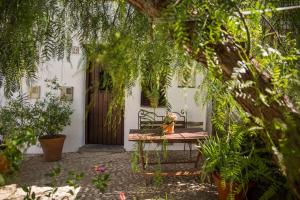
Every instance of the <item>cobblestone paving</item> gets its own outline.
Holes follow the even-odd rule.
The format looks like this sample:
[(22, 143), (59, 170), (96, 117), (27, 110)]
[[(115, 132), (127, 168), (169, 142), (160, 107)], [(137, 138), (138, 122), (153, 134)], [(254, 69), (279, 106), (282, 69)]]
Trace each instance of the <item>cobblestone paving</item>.
[[(59, 178), (59, 186), (66, 186), (65, 182), (68, 171), (73, 170), (86, 173), (82, 181), (80, 190), (75, 199), (93, 200), (95, 199), (108, 200), (119, 199), (119, 193), (124, 192), (126, 196), (126, 200), (133, 199), (139, 200), (142, 199), (157, 199), (165, 197), (167, 195), (168, 199), (189, 200), (210, 200), (217, 199), (215, 186), (207, 183), (200, 183), (199, 177), (163, 177), (163, 184), (158, 187), (154, 184), (153, 178), (146, 178), (140, 174), (133, 173), (131, 169), (131, 153), (127, 152), (121, 153), (97, 152), (91, 152), (87, 153), (71, 153), (63, 154), (63, 159), (58, 162), (44, 162), (41, 156), (31, 156), (26, 158), (22, 165), (21, 170), (16, 178), (11, 182), (19, 186), (37, 186), (42, 187), (49, 183), (49, 178), (43, 175), (55, 166), (60, 165), (62, 172)], [(93, 169), (95, 165), (104, 165), (109, 173), (111, 174), (111, 180), (107, 189), (104, 194), (101, 193), (90, 183), (93, 176)], [(166, 166), (167, 170), (178, 168), (186, 168), (186, 166), (178, 166), (180, 167), (174, 166)], [(173, 157), (176, 154), (172, 153)]]

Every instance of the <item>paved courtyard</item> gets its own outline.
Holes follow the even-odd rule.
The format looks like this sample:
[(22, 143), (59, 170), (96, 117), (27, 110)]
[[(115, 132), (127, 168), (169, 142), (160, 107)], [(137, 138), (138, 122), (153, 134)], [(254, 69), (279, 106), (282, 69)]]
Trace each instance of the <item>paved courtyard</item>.
[[(81, 199), (90, 200), (97, 199), (110, 200), (119, 199), (120, 192), (125, 192), (126, 200), (152, 199), (164, 199), (167, 195), (167, 199), (198, 200), (210, 200), (217, 199), (215, 186), (207, 183), (201, 183), (199, 177), (163, 177), (163, 182), (159, 187), (154, 183), (153, 178), (146, 178), (140, 174), (133, 173), (131, 169), (131, 153), (127, 152), (118, 153), (106, 152), (86, 152), (82, 153), (71, 153), (63, 154), (63, 159), (58, 162), (43, 162), (41, 155), (26, 157), (19, 173), (13, 180), (11, 180), (9, 185), (0, 190), (0, 199), (23, 199), (24, 194), (20, 188), (22, 186), (34, 186), (33, 188), (37, 193), (42, 192), (49, 182), (49, 178), (44, 175), (57, 165), (61, 167), (62, 171), (59, 177), (59, 189), (57, 199), (61, 199), (68, 190), (66, 182), (68, 171), (72, 170), (86, 173), (77, 192), (76, 198), (72, 197), (66, 199)], [(111, 179), (106, 192), (102, 194), (91, 184), (91, 180), (94, 176), (93, 168), (97, 165), (105, 166), (111, 175)], [(166, 166), (167, 170), (192, 167), (193, 165), (186, 166), (186, 165)], [(182, 152), (169, 154), (171, 155), (182, 154)], [(185, 151), (183, 157), (187, 154)]]

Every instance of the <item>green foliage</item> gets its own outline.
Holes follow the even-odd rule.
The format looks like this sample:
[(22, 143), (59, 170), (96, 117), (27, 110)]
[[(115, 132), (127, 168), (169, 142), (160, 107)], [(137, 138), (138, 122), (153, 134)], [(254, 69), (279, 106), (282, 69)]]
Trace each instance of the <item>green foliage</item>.
[[(122, 114), (124, 110), (125, 106), (125, 90), (129, 89), (133, 86), (138, 75), (137, 72), (135, 62), (131, 55), (130, 56), (130, 51), (124, 51), (132, 43), (129, 43), (131, 37), (121, 39), (117, 34), (110, 37), (110, 42), (100, 45), (95, 45), (88, 47), (87, 53), (88, 57), (88, 61), (95, 64), (90, 65), (87, 70), (92, 70), (98, 67), (102, 71), (103, 71), (110, 77), (111, 77), (110, 81), (111, 93), (113, 94), (109, 111), (109, 115), (113, 121), (120, 122)], [(91, 88), (91, 90), (97, 90), (97, 88)], [(94, 86), (98, 88), (97, 84)], [(116, 59), (111, 59), (113, 57)]]
[(36, 101), (33, 107), (32, 111), (34, 122), (34, 126), (39, 136), (53, 136), (57, 134), (63, 130), (65, 126), (70, 125), (71, 121), (70, 115), (74, 112), (71, 108), (71, 103), (66, 101), (61, 100), (60, 97), (55, 94), (53, 90), (58, 90), (60, 86), (58, 85), (55, 79), (51, 81), (51, 85), (49, 86), (52, 91), (48, 92), (43, 100)]
[[(236, 132), (234, 124), (242, 123), (247, 127), (252, 127), (252, 131), (244, 134), (257, 136), (264, 144), (264, 150), (273, 153), (277, 164), (288, 177), (290, 188), (295, 191), (299, 185), (300, 148), (299, 143), (299, 100), (299, 59), (296, 55), (295, 42), (290, 37), (300, 37), (294, 34), (299, 33), (298, 10), (284, 12), (280, 14), (256, 11), (280, 5), (286, 1), (248, 1), (232, 0), (228, 1), (210, 0), (191, 0), (177, 1), (166, 8), (158, 19), (147, 19), (122, 1), (112, 2), (93, 0), (87, 1), (71, 0), (12, 1), (6, 0), (0, 3), (0, 45), (0, 79), (4, 84), (5, 92), (7, 96), (20, 87), (21, 77), (34, 77), (38, 63), (51, 57), (61, 59), (70, 55), (71, 46), (73, 35), (78, 38), (82, 46), (86, 45), (88, 60), (100, 65), (111, 78), (112, 91), (114, 95), (109, 112), (111, 116), (115, 117), (115, 121), (120, 121), (125, 105), (125, 96), (139, 78), (141, 84), (147, 91), (148, 98), (154, 97), (153, 106), (157, 104), (158, 94), (166, 91), (171, 82), (175, 70), (182, 68), (185, 58), (189, 57), (196, 60), (208, 68), (204, 72), (206, 77), (202, 87), (207, 93), (206, 103), (213, 99), (214, 111), (212, 121), (222, 143), (225, 137), (227, 142), (234, 138), (232, 134)], [(289, 24), (293, 34), (288, 34), (282, 29), (276, 30), (281, 24)], [(234, 176), (241, 169), (231, 171)], [(244, 10), (249, 11), (250, 15), (243, 15)], [(235, 150), (238, 145), (229, 146)], [(153, 5), (149, 0), (148, 5)], [(287, 17), (289, 12), (291, 17)]]
[(168, 124), (166, 125), (174, 124), (176, 122), (177, 116), (175, 113), (167, 113), (165, 117), (163, 119), (163, 124)]
[[(117, 4), (103, 3), (103, 12), (112, 12), (110, 13), (101, 13), (106, 16), (104, 21), (96, 19), (99, 23), (103, 23), (101, 41), (99, 41), (97, 37), (89, 41), (85, 46), (85, 50), (87, 62), (87, 71), (97, 68), (105, 73), (109, 77), (110, 91), (113, 94), (108, 115), (108, 123), (113, 122), (113, 125), (120, 122), (125, 106), (125, 101), (126, 89), (130, 94), (130, 89), (135, 85), (135, 81), (137, 80), (139, 72), (137, 65), (139, 59), (138, 55), (141, 51), (141, 44), (145, 36), (144, 35), (148, 28), (145, 24), (149, 24), (147, 18), (135, 11), (129, 6), (124, 7), (123, 3)], [(89, 90), (98, 90), (98, 84), (96, 84)], [(133, 26), (127, 26), (129, 22)], [(108, 82), (105, 79), (104, 82)]]
[(139, 163), (140, 158), (138, 148), (137, 150), (137, 146), (133, 149), (135, 149), (131, 155), (131, 167), (132, 171), (136, 173), (139, 172), (140, 172)]
[[(111, 2), (92, 0), (93, 1), (69, 0), (62, 0), (18, 1), (3, 0), (0, 5), (1, 14), (0, 15), (0, 42), (1, 46), (0, 55), (0, 86), (4, 83), (5, 93), (8, 97), (15, 91), (20, 89), (21, 77), (34, 78), (39, 64), (52, 58), (61, 59), (65, 57), (69, 60), (74, 36), (79, 39), (81, 46), (98, 40), (101, 36), (102, 39), (109, 37), (112, 32), (120, 28), (121, 24), (125, 28), (130, 27), (125, 24), (130, 23), (137, 25), (133, 20), (136, 15), (132, 7), (126, 6), (120, 2), (109, 3)], [(143, 27), (143, 23), (137, 26), (133, 26), (133, 30)]]
[(40, 195), (39, 197), (37, 197), (35, 192), (33, 192), (31, 187), (22, 187), (23, 191), (26, 193), (26, 197), (25, 195), (24, 200), (39, 200), (41, 199)]
[(49, 172), (45, 174), (45, 176), (50, 178), (50, 180), (51, 178), (50, 183), (47, 184), (51, 187), (53, 187), (57, 184), (59, 175), (61, 174), (61, 170), (62, 171), (60, 166), (59, 165), (54, 167), (49, 171)]
[(251, 185), (254, 182), (259, 185), (257, 191), (261, 191), (257, 193), (255, 198), (268, 199), (273, 198), (279, 193), (285, 197), (287, 189), (286, 181), (282, 173), (274, 163), (271, 158), (271, 154), (264, 148), (263, 144), (259, 144), (259, 140), (255, 137), (248, 136), (252, 134), (253, 128), (245, 128), (245, 126), (231, 125), (227, 136), (219, 137), (212, 137), (199, 146), (205, 160), (202, 168), (203, 172), (202, 177), (203, 180), (209, 177), (210, 174), (217, 172), (221, 178), (222, 187), (230, 183), (234, 185), (237, 184), (238, 188), (230, 187), (230, 196), (233, 196), (241, 191), (247, 191), (249, 186), (251, 190)]
[(23, 153), (27, 148), (36, 143), (36, 137), (35, 132), (33, 128), (34, 124), (32, 118), (33, 120), (32, 106), (28, 102), (24, 96), (20, 96), (9, 100), (5, 106), (1, 107), (0, 112), (0, 130), (1, 142), (3, 146), (1, 150), (10, 163), (10, 171), (14, 172), (19, 169), (19, 165), (20, 165), (23, 157)]
[[(2, 142), (4, 146), (3, 154), (6, 156), (10, 164), (10, 172), (14, 172), (18, 170), (23, 158), (23, 153), (32, 145), (36, 144), (37, 138), (39, 136), (46, 133), (52, 134), (56, 134), (64, 128), (64, 126), (70, 123), (70, 116), (72, 112), (69, 102), (64, 102), (62, 101), (51, 93), (48, 93), (46, 98), (42, 101), (38, 101), (31, 105), (24, 96), (20, 95), (15, 98), (9, 99), (5, 106), (1, 107), (0, 112), (0, 134)], [(54, 82), (51, 89), (59, 89), (59, 86)]]
[(92, 182), (97, 189), (101, 192), (104, 193), (108, 185), (108, 183), (110, 179), (110, 174), (106, 173), (100, 173), (102, 174), (97, 174), (95, 178), (93, 178)]
[(154, 174), (154, 184), (158, 187), (160, 187), (163, 183), (163, 177), (161, 175), (162, 170), (161, 167), (161, 160), (159, 152), (156, 152), (156, 158), (158, 163), (155, 167)]
[(82, 171), (81, 173), (77, 173), (74, 171), (70, 171), (69, 170), (67, 179), (66, 183), (70, 186), (75, 187), (73, 188), (77, 188), (81, 185), (79, 185), (79, 181), (84, 177), (84, 173)]
[(0, 186), (4, 186), (5, 184), (5, 180), (4, 176), (0, 173)]
[[(15, 141), (14, 145), (20, 146), (21, 145), (28, 146), (31, 144), (35, 143), (33, 135), (29, 133), (32, 128), (33, 124), (32, 117), (33, 119), (32, 107), (27, 101), (26, 97), (20, 95), (14, 99), (10, 99), (5, 106), (1, 107), (0, 112), (0, 133), (4, 140), (9, 139), (15, 139), (20, 138), (20, 141)], [(25, 141), (21, 141), (23, 139)]]
[[(174, 70), (171, 64), (172, 60), (171, 50), (169, 52), (170, 41), (163, 39), (158, 33), (153, 37), (144, 39), (144, 44), (143, 53), (140, 57), (140, 61), (139, 65), (140, 73), (141, 78), (140, 79), (142, 89), (145, 93), (146, 97), (150, 100), (151, 107), (157, 108), (160, 100), (162, 101), (162, 105), (168, 106), (166, 94), (167, 92), (167, 88), (171, 86), (172, 79), (174, 74)], [(161, 93), (163, 97), (161, 100)]]

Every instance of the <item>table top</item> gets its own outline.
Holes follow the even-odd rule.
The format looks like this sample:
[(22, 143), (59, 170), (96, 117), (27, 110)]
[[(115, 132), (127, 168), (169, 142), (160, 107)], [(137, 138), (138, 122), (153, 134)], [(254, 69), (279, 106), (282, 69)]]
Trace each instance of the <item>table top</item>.
[(199, 128), (175, 128), (175, 133), (167, 135), (160, 136), (157, 129), (147, 130), (148, 131), (136, 129), (131, 129), (129, 133), (129, 137), (128, 140), (137, 142), (138, 141), (142, 141), (148, 143), (160, 143), (167, 139), (168, 142), (177, 143), (197, 143), (199, 139), (200, 140), (203, 140), (209, 137), (208, 133)]

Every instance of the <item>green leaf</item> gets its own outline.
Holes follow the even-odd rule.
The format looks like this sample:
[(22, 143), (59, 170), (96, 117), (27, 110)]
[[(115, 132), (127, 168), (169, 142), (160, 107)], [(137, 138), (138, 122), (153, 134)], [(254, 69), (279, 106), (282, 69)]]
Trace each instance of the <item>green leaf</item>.
[(263, 104), (269, 107), (270, 106), (267, 101), (267, 96), (261, 93), (259, 94), (259, 98)]
[(29, 192), (29, 188), (25, 186), (24, 187), (23, 185), (22, 190), (27, 193)]

